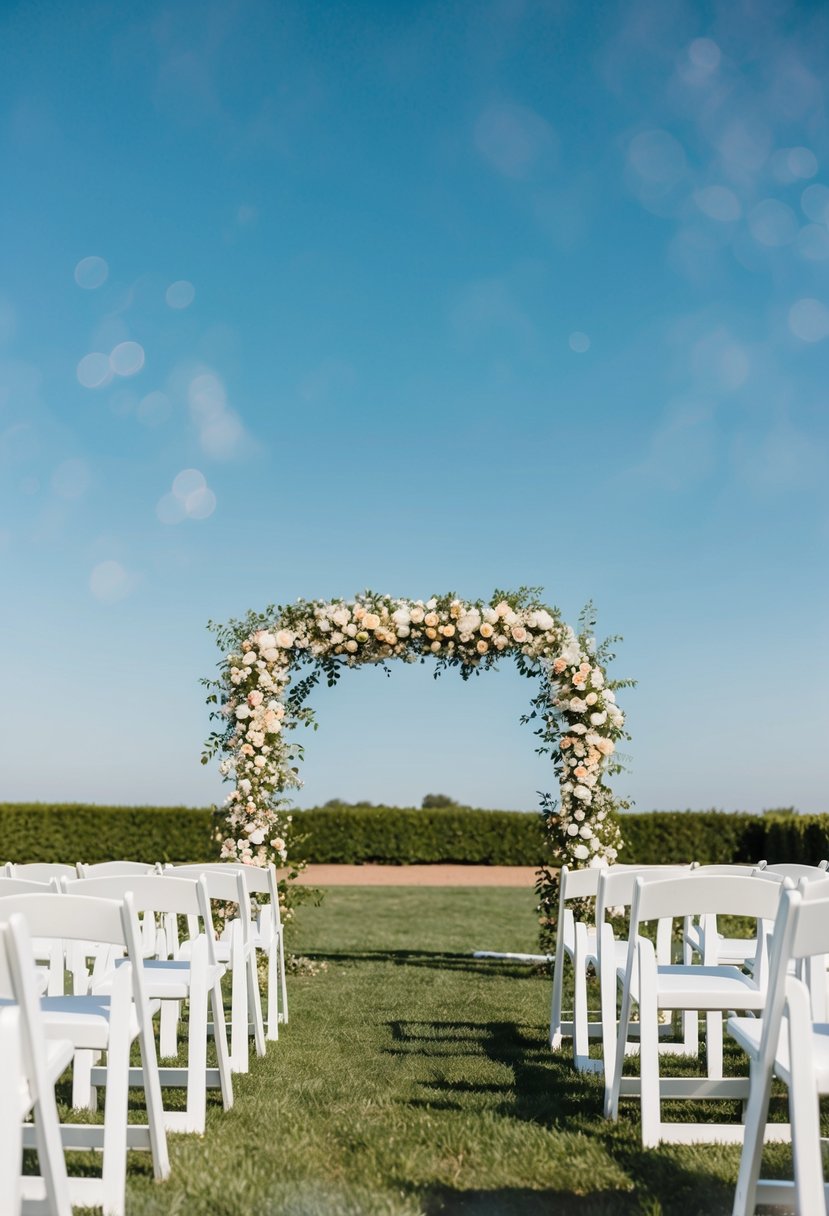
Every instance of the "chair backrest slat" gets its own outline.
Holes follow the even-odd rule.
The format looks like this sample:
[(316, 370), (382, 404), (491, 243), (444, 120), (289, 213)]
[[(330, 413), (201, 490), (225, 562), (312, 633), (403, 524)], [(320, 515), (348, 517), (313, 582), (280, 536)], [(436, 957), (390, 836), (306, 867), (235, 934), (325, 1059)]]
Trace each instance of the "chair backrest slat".
[(699, 876), (696, 871), (686, 875), (652, 881), (637, 876), (633, 914), (639, 922), (669, 917), (678, 918), (697, 915), (722, 914), (769, 920), (773, 920), (777, 913), (781, 891), (781, 885), (743, 876), (709, 875)]
[(56, 898), (53, 893), (0, 896), (0, 922), (15, 914), (20, 914), (25, 918), (30, 936), (101, 942), (121, 946), (127, 946), (120, 902), (77, 895), (62, 895)]

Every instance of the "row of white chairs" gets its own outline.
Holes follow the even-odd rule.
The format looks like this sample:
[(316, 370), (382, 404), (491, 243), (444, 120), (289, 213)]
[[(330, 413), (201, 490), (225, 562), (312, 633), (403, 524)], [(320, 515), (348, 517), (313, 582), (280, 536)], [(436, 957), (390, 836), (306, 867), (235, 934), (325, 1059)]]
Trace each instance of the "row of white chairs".
[[(270, 1038), (278, 1036), (278, 1023), (287, 1021), (282, 936), (275, 871), (229, 865), (162, 868), (115, 861), (100, 867), (17, 867), (0, 878), (0, 1067), (13, 1084), (0, 1101), (0, 1216), (16, 1216), (21, 1206), (66, 1216), (75, 1205), (102, 1205), (105, 1216), (121, 1216), (124, 1210), (127, 1148), (149, 1148), (156, 1179), (169, 1175), (166, 1131), (204, 1132), (207, 1088), (219, 1088), (225, 1110), (233, 1104), (232, 1072), (247, 1071), (249, 1034), (264, 1055), (265, 1039), (257, 973), (257, 948), (268, 956)], [(72, 1106), (96, 1110), (98, 1086), (107, 1086), (103, 1124), (58, 1122), (54, 1085), (72, 1062)], [(63, 1152), (69, 1149), (102, 1149), (102, 1175), (92, 1178), (67, 1177)], [(160, 1015), (160, 1055), (176, 1056), (181, 1002), (188, 1006), (186, 1067), (159, 1067), (152, 1017)], [(144, 1088), (147, 1124), (127, 1123), (127, 1095), (130, 1087)], [(214, 933), (212, 901), (235, 905), (239, 913), (228, 919), (221, 939)], [(21, 1177), (21, 1147), (37, 1147), (41, 1175)], [(187, 1091), (183, 1110), (165, 1110), (161, 1088), (182, 1087)], [(231, 977), (231, 1044), (227, 1039), (221, 981), (228, 970)], [(253, 918), (250, 905), (251, 890), (264, 891), (271, 899)], [(217, 1068), (206, 1065), (209, 1036), (215, 1040)], [(141, 1067), (130, 1067), (132, 1044), (140, 1046)], [(186, 937), (179, 941), (179, 918), (187, 925)], [(71, 995), (65, 992), (67, 974), (71, 977)]]
[[(829, 1026), (826, 1009), (826, 959), (829, 954), (829, 878), (822, 866), (695, 867), (613, 867), (606, 870), (562, 872), (558, 948), (555, 963), (550, 1041), (557, 1048), (569, 1032), (577, 1068), (604, 1070), (606, 1117), (618, 1119), (620, 1097), (639, 1097), (643, 1144), (724, 1142), (743, 1143), (743, 1156), (734, 1207), (735, 1216), (753, 1214), (756, 1203), (793, 1203), (801, 1213), (825, 1212), (818, 1115), (819, 1094), (829, 1092)], [(740, 1099), (747, 1111), (745, 1124), (671, 1122), (661, 1116), (665, 1099)], [(760, 1154), (765, 1141), (793, 1139), (795, 1183), (759, 1181)], [(659, 1058), (667, 1051), (698, 1054), (697, 1017), (702, 1012), (707, 1018), (705, 1077), (662, 1075)], [(728, 1015), (728, 1032), (750, 1058), (750, 1078), (722, 1076), (722, 1019)], [(767, 1121), (771, 1079), (775, 1074), (789, 1086), (790, 1124)], [(757, 927), (753, 938), (726, 939), (717, 930), (717, 916), (749, 917)], [(574, 964), (574, 1018), (564, 1024), (561, 1013), (562, 974), (565, 958)], [(591, 963), (599, 974), (601, 1017), (591, 1025), (587, 1009), (587, 970)], [(595, 926), (575, 917), (566, 903), (589, 898), (592, 889), (596, 908)], [(630, 909), (627, 941), (616, 941), (608, 912)], [(659, 1041), (677, 1010), (682, 1013), (683, 1040), (670, 1044)], [(671, 957), (671, 925), (682, 925), (683, 962), (674, 964)], [(623, 1077), (625, 1057), (638, 1053), (641, 1065), (638, 1077)], [(592, 1060), (588, 1053), (590, 1031), (602, 1038), (603, 1060)], [(655, 943), (641, 931), (649, 922), (657, 925)]]

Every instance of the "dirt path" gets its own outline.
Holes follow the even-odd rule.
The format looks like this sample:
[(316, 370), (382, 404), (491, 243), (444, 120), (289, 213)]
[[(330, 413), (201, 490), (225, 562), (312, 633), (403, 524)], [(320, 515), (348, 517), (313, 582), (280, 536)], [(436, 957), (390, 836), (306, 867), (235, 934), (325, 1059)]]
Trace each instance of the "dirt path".
[(334, 865), (312, 864), (307, 867), (299, 881), (305, 885), (314, 886), (413, 886), (458, 887), (472, 886), (533, 887), (536, 871), (533, 867), (469, 865), (389, 865), (377, 864), (355, 865)]

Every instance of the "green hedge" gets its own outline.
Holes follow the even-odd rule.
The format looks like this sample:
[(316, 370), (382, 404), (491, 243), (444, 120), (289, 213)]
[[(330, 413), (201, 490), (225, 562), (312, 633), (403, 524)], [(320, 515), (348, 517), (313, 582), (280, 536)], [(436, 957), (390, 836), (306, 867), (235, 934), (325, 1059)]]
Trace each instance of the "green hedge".
[(435, 863), (514, 865), (539, 865), (543, 856), (544, 843), (541, 816), (535, 813), (483, 811), (460, 807), (421, 809), (355, 806), (313, 808), (296, 814), (295, 823), (300, 833), (306, 837), (300, 850), (308, 860), (321, 863), (350, 863), (377, 862), (390, 864)]
[[(454, 806), (428, 809), (337, 805), (296, 812), (295, 825), (304, 839), (296, 852), (312, 863), (429, 863), (537, 865), (545, 854), (540, 815), (535, 812), (486, 811)], [(180, 807), (116, 807), (58, 804), (0, 804), (0, 861), (99, 861), (113, 858), (178, 861), (206, 859), (217, 856), (209, 809)], [(787, 810), (756, 815), (705, 811), (626, 813), (620, 822), (626, 845), (620, 860), (650, 863), (697, 860), (704, 863), (747, 862), (758, 860), (816, 862), (829, 855), (829, 815), (799, 815)]]
[(181, 807), (113, 807), (92, 805), (31, 803), (27, 804), (0, 804), (0, 859), (18, 862), (97, 862), (113, 859), (183, 862), (218, 857), (218, 845), (212, 838), (212, 815), (209, 809)]

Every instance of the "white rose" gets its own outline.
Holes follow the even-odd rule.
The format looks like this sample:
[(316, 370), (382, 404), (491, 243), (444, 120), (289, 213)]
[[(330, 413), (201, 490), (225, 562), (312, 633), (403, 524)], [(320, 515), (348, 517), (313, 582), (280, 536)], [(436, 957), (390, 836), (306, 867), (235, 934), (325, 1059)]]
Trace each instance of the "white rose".
[(437, 605), (437, 599), (433, 597), (429, 599), (426, 603), (426, 608), (431, 611), (435, 609)]
[(599, 689), (603, 687), (605, 682), (603, 672), (598, 668), (594, 668), (591, 674), (591, 683), (594, 688)]
[(244, 656), (242, 661), (245, 667), (249, 667), (255, 664), (257, 660), (257, 657), (255, 651), (249, 651)]
[(580, 844), (574, 847), (572, 851), (573, 857), (578, 860), (585, 860), (589, 855), (589, 851), (586, 845)]
[(258, 845), (264, 842), (265, 836), (265, 832), (263, 828), (258, 828), (250, 833), (249, 838), (251, 844)]
[(570, 699), (569, 705), (570, 710), (575, 713), (583, 713), (587, 708), (587, 704), (583, 699), (576, 697)]
[(615, 695), (612, 690), (606, 689), (604, 692), (604, 696), (605, 702), (610, 703), (615, 703)]
[(244, 704), (237, 707), (235, 711), (235, 716), (237, 720), (242, 721), (250, 717), (250, 710), (246, 704)]
[(534, 627), (545, 631), (552, 631), (555, 627), (555, 619), (545, 610), (541, 609), (534, 612)]
[(568, 727), (568, 731), (572, 734), (583, 735), (587, 733), (587, 727), (581, 723), (577, 723)]
[(350, 619), (350, 614), (348, 610), (344, 608), (339, 608), (333, 612), (332, 617), (333, 622), (340, 628), (342, 628), (348, 624)]
[(397, 628), (409, 626), (411, 618), (409, 609), (405, 607), (400, 607), (392, 614), (391, 619)]
[(244, 779), (239, 782), (239, 787), (242, 792), (246, 795), (250, 794), (252, 786), (250, 780)]
[(260, 755), (256, 755), (253, 760), (254, 766), (260, 769), (264, 768), (267, 762), (265, 758)]
[(590, 692), (584, 699), (588, 706), (592, 706), (596, 704), (598, 700), (598, 695), (594, 692)]
[(402, 639), (409, 637), (411, 631), (409, 625), (401, 625), (397, 627), (397, 636)]
[(421, 607), (416, 606), (410, 610), (410, 619), (413, 624), (419, 624), (423, 621), (425, 614)]
[(590, 715), (590, 721), (593, 726), (601, 726), (607, 721), (607, 711), (602, 711), (600, 712), (595, 712)]
[(295, 635), (292, 631), (285, 629), (278, 631), (276, 638), (277, 645), (281, 648), (288, 649), (293, 646), (295, 639)]
[(355, 653), (358, 649), (358, 642), (350, 638), (345, 644), (345, 649), (350, 653)]
[(274, 636), (270, 632), (264, 631), (258, 635), (257, 642), (258, 647), (261, 652), (264, 652), (275, 647), (276, 643)]
[(489, 624), (495, 624), (499, 619), (498, 614), (493, 607), (485, 607), (482, 611), (483, 620)]
[(331, 622), (326, 618), (320, 618), (318, 621), (318, 627), (321, 632), (326, 633), (331, 630)]
[(268, 662), (276, 662), (279, 658), (279, 650), (275, 648), (267, 650), (263, 654), (263, 658)]
[(573, 791), (573, 796), (581, 801), (589, 802), (592, 796), (589, 788), (582, 784), (578, 784)]
[(331, 635), (331, 644), (338, 645), (344, 641), (345, 635), (341, 632), (339, 630), (335, 630)]
[(585, 839), (589, 839), (592, 837), (593, 833), (591, 826), (589, 824), (585, 824), (580, 828), (580, 833), (581, 837)]
[(579, 830), (577, 824), (569, 824), (567, 830), (568, 835), (573, 836), (578, 835)]

